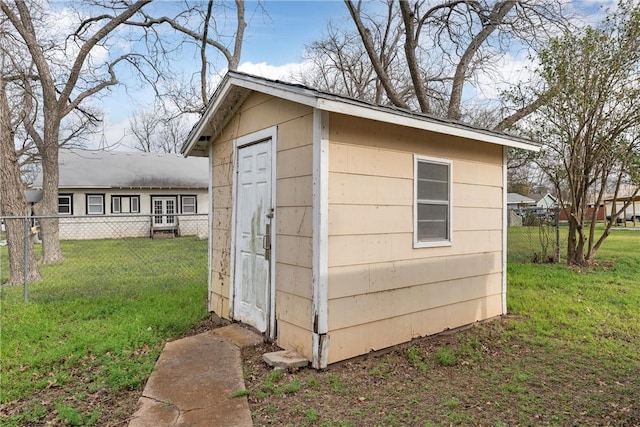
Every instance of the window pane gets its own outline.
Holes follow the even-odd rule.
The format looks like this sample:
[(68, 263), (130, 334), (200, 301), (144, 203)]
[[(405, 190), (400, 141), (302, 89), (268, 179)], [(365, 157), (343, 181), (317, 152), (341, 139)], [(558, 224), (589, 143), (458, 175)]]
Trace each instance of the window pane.
[(430, 181), (418, 180), (418, 200), (435, 200), (448, 201), (448, 182), (438, 182)]
[(448, 181), (448, 170), (449, 166), (445, 164), (430, 163), (423, 161), (418, 161), (418, 179), (422, 179), (444, 181)]
[[(154, 214), (162, 214), (163, 212), (163, 205), (161, 200), (154, 200)], [(162, 216), (155, 216), (154, 219), (154, 223), (157, 224), (162, 224)]]
[(182, 198), (182, 212), (185, 213), (196, 213), (195, 198), (196, 197), (190, 196), (186, 196)]
[(131, 198), (131, 212), (134, 213), (139, 213), (139, 197), (136, 196)]
[(422, 221), (418, 220), (418, 241), (440, 240), (444, 240), (448, 239), (447, 226), (447, 221)]
[(61, 214), (71, 214), (71, 196), (59, 196), (58, 201), (58, 213)]
[(104, 196), (100, 195), (87, 196), (87, 214), (103, 214), (103, 197)]
[(118, 197), (112, 197), (112, 211), (115, 213), (120, 213), (121, 211), (121, 199)]
[(442, 242), (450, 239), (451, 203), (450, 199), (451, 183), (450, 177), (451, 165), (446, 161), (431, 160), (417, 157), (415, 165), (416, 194), (414, 202), (416, 206), (415, 230), (417, 242)]
[(441, 221), (446, 221), (448, 217), (448, 205), (437, 205), (420, 203), (418, 206), (418, 221), (432, 221), (436, 220)]

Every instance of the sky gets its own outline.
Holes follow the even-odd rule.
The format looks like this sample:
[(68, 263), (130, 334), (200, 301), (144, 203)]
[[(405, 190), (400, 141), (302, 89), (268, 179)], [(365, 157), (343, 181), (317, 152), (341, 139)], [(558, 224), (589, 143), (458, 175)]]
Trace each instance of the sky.
[[(291, 0), (263, 0), (260, 4), (255, 1), (246, 1), (246, 18), (248, 22), (242, 52), (240, 71), (277, 79), (285, 79), (292, 71), (301, 70), (305, 45), (321, 38), (330, 19), (334, 25), (350, 25), (350, 20), (347, 10), (342, 0), (319, 0), (313, 1)], [(107, 96), (103, 97), (97, 106), (105, 112), (103, 128), (90, 143), (91, 148), (98, 146), (107, 146), (122, 150), (130, 149), (133, 143), (131, 137), (128, 133), (129, 119), (133, 113), (152, 103), (152, 92), (147, 88), (134, 88), (129, 86), (115, 89)], [(502, 64), (498, 67), (506, 79), (513, 81), (527, 78), (527, 63), (526, 54), (514, 54), (505, 56)], [(569, 7), (584, 17), (585, 21), (596, 21), (601, 8), (612, 4), (612, 0), (581, 0), (568, 2)], [(478, 95), (488, 98), (496, 97), (497, 89), (487, 77), (484, 81), (480, 81), (482, 88)], [(181, 3), (175, 1), (161, 0), (156, 7), (165, 8), (168, 15), (171, 8)]]
[[(321, 37), (330, 19), (335, 23), (347, 22), (348, 12), (342, 0), (318, 0), (314, 1), (290, 0), (263, 0), (260, 4), (256, 1), (246, 1), (246, 19), (248, 23), (245, 33), (240, 66), (240, 71), (276, 79), (285, 78), (302, 67), (304, 46)], [(93, 137), (89, 144), (91, 148), (100, 147), (112, 147), (119, 150), (126, 150), (134, 143), (127, 130), (130, 116), (151, 103), (153, 94), (149, 88), (139, 88), (134, 84), (116, 88), (95, 104), (104, 112), (104, 121), (101, 131)], [(176, 1), (160, 0), (160, 9), (166, 8), (165, 13), (169, 14), (171, 8), (182, 3)], [(221, 71), (225, 62), (221, 60)]]

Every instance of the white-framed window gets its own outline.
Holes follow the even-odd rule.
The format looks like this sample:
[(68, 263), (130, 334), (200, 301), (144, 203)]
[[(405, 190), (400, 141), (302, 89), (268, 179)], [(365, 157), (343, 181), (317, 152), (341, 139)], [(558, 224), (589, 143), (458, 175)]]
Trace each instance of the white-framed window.
[(452, 205), (451, 201), (452, 177), (452, 162), (448, 160), (417, 155), (414, 155), (414, 248), (424, 247), (447, 246), (451, 245), (451, 229)]
[(137, 196), (111, 196), (111, 213), (140, 213), (140, 196), (136, 195)]
[(104, 214), (104, 194), (87, 194), (86, 201), (87, 199), (86, 215), (100, 215)]
[(196, 196), (182, 196), (181, 199), (181, 211), (182, 213), (193, 214), (197, 213), (196, 198)]
[(72, 207), (73, 195), (71, 194), (59, 194), (58, 199), (58, 214), (65, 215), (73, 215), (73, 205)]

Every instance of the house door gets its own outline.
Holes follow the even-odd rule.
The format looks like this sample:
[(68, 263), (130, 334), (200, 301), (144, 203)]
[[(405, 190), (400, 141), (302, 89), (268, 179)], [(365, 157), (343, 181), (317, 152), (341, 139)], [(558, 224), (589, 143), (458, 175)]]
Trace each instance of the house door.
[(169, 226), (174, 226), (176, 223), (176, 199), (173, 197), (155, 197), (153, 200), (153, 213), (154, 215), (153, 220), (154, 226), (160, 227)]
[(239, 148), (238, 155), (235, 208), (234, 285), (233, 318), (253, 326), (261, 332), (267, 332), (270, 306), (270, 267), (269, 263), (271, 242), (270, 221), (272, 217), (272, 139)]

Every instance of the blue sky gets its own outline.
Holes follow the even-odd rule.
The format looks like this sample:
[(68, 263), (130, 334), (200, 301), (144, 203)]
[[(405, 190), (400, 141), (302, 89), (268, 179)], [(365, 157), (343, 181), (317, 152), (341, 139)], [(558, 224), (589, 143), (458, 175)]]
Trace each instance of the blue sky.
[[(247, 29), (243, 51), (242, 60), (256, 63), (265, 62), (275, 65), (282, 65), (288, 63), (301, 61), (304, 45), (320, 38), (330, 18), (338, 22), (342, 18), (348, 17), (348, 13), (343, 2), (339, 0), (309, 1), (280, 1), (268, 0), (263, 4), (268, 16), (263, 16), (260, 11), (256, 11)], [(256, 2), (247, 2), (247, 12), (255, 8)]]
[[(273, 78), (281, 78), (288, 74), (290, 70), (303, 61), (304, 45), (321, 38), (330, 18), (336, 23), (345, 22), (348, 12), (342, 0), (323, 0), (311, 1), (289, 0), (263, 0), (261, 9), (257, 1), (247, 1), (245, 18), (248, 23), (243, 44), (240, 70)], [(126, 140), (130, 140), (126, 135), (130, 116), (136, 111), (151, 105), (153, 101), (153, 94), (150, 88), (139, 88), (139, 84), (133, 83), (113, 89), (97, 103), (105, 113), (103, 130), (96, 136), (91, 144), (92, 148), (101, 145), (112, 146), (122, 139), (127, 146)], [(152, 5), (159, 8), (164, 14), (169, 15), (174, 8), (181, 6), (182, 2), (174, 1), (163, 1)], [(183, 62), (197, 64), (197, 59), (190, 53)], [(218, 65), (219, 70), (223, 70), (227, 63), (222, 59)], [(235, 17), (232, 10), (229, 21), (235, 26)], [(117, 149), (127, 149), (126, 145)]]

